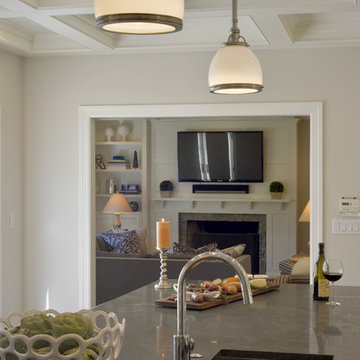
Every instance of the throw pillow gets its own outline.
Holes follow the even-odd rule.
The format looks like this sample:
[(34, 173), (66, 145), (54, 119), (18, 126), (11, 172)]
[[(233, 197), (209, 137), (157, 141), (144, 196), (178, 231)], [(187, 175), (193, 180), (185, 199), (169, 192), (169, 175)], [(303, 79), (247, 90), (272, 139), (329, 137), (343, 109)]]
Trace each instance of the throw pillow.
[(221, 250), (221, 252), (230, 256), (234, 258), (238, 257), (242, 255), (245, 249), (246, 245), (247, 244), (240, 244), (238, 245), (224, 249)]
[(174, 254), (183, 255), (197, 255), (201, 253), (212, 251), (214, 251), (217, 247), (217, 243), (212, 243), (196, 249), (187, 246), (174, 242), (173, 247), (173, 252)]
[(139, 247), (141, 254), (145, 254), (147, 253), (146, 244), (146, 229), (144, 228), (139, 229), (135, 230), (139, 240)]
[[(102, 235), (104, 234), (106, 235), (110, 233), (112, 234), (114, 233), (119, 234), (130, 231), (126, 229), (112, 229), (102, 233), (96, 234), (97, 244), (97, 250), (108, 251), (110, 252), (114, 247), (106, 243)], [(147, 254), (146, 241), (146, 230), (145, 228), (135, 229), (139, 242), (139, 250), (141, 254)], [(99, 246), (101, 243), (99, 239), (103, 242), (106, 248), (102, 248), (102, 246), (99, 250)]]
[(310, 274), (310, 257), (304, 257), (295, 263), (292, 269), (291, 274), (292, 275), (305, 275), (309, 276)]
[(283, 260), (279, 262), (279, 265), (280, 275), (290, 275), (294, 265), (294, 262), (290, 260)]
[(103, 237), (103, 235), (102, 233), (98, 233), (97, 235), (96, 233), (96, 250), (105, 251), (111, 251), (112, 249), (112, 247), (107, 244)]
[(111, 253), (116, 254), (140, 254), (139, 245), (139, 240), (135, 230), (130, 231), (126, 231), (117, 233), (103, 233), (102, 235), (107, 245), (112, 247)]

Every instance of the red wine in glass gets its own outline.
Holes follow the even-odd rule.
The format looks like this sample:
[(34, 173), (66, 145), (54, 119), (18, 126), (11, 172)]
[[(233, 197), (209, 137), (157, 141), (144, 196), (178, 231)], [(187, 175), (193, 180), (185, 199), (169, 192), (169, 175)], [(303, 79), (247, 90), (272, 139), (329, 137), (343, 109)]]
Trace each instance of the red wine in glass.
[(338, 281), (342, 277), (343, 273), (343, 266), (341, 261), (336, 259), (325, 259), (322, 270), (323, 270), (323, 274), (328, 281), (332, 283), (332, 295), (329, 302), (325, 303), (328, 305), (334, 306), (341, 305), (340, 303), (335, 301), (334, 298), (334, 282)]
[(327, 280), (331, 282), (335, 282), (339, 280), (341, 279), (339, 278), (341, 278), (343, 274), (341, 273), (328, 273), (324, 272), (324, 275)]

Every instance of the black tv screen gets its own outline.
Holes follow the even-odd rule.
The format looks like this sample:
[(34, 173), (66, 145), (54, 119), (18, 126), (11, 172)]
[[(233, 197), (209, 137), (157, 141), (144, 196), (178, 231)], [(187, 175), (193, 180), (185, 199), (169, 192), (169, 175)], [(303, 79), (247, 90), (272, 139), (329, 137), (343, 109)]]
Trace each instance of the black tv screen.
[(263, 131), (215, 131), (213, 132), (178, 132), (177, 140), (178, 150), (178, 181), (183, 182), (263, 182)]

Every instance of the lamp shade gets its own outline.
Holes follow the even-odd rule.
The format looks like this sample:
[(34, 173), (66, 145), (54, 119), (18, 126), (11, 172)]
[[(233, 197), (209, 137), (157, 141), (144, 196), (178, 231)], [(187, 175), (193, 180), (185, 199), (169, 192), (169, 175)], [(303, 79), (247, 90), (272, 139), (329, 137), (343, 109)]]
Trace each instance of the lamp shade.
[(209, 72), (209, 89), (211, 93), (224, 94), (246, 94), (255, 93), (261, 91), (263, 87), (262, 72), (260, 63), (256, 56), (248, 47), (241, 44), (227, 44), (219, 49), (213, 58), (210, 65)]
[(106, 204), (103, 210), (104, 213), (118, 214), (132, 212), (132, 210), (123, 194), (114, 193), (116, 194), (112, 194), (110, 198)]
[(300, 222), (310, 222), (310, 200), (309, 200), (306, 205), (301, 215), (298, 220)]
[(94, 7), (97, 26), (106, 31), (118, 33), (139, 34), (157, 34), (174, 32), (182, 29), (184, 12), (184, 0), (106, 0), (94, 0)]

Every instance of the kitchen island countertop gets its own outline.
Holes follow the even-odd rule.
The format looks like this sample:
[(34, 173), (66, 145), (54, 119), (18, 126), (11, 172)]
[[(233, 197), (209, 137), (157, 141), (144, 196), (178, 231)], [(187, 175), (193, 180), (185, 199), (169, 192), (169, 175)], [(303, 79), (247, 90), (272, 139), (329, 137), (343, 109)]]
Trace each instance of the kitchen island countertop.
[[(322, 354), (335, 354), (334, 360), (360, 359), (360, 287), (336, 287), (335, 292), (336, 299), (343, 305), (334, 308), (312, 299), (312, 287), (308, 285), (282, 284), (279, 290), (255, 297), (253, 305), (245, 305), (240, 301), (201, 311), (187, 310), (187, 331), (195, 340), (195, 352), (203, 354), (205, 360), (209, 360), (221, 349), (256, 350), (282, 352)], [(176, 308), (164, 308), (154, 304), (155, 299), (162, 298), (170, 295), (172, 290), (154, 290), (154, 284), (151, 284), (98, 306), (94, 309), (117, 313), (119, 320), (126, 318), (125, 340), (119, 359), (127, 360), (134, 359), (139, 360), (172, 359), (172, 338), (176, 331)]]

